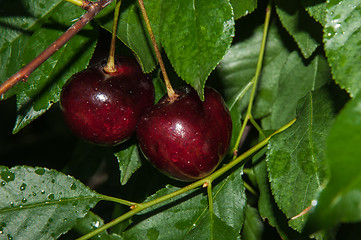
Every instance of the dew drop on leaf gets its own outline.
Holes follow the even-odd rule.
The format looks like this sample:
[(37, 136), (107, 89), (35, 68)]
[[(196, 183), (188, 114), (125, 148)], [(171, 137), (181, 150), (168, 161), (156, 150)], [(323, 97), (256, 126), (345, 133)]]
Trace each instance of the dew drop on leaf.
[(5, 180), (4, 182), (3, 180), (0, 185), (3, 186), (7, 185), (6, 184)]
[(37, 168), (35, 171), (35, 173), (39, 175), (43, 175), (45, 173), (45, 169), (43, 168)]
[(55, 179), (53, 179), (52, 178), (51, 183), (55, 183)]
[(21, 201), (22, 203), (26, 203), (27, 201), (26, 197), (25, 199), (24, 197)]
[(45, 194), (45, 190), (41, 190), (41, 194)]
[(15, 177), (15, 174), (9, 171), (2, 171), (0, 174), (1, 178), (6, 182), (14, 181)]
[(7, 234), (8, 240), (13, 240), (13, 237), (9, 234)]
[(49, 200), (53, 200), (54, 198), (54, 194), (49, 194), (48, 197)]
[(23, 191), (25, 190), (27, 185), (24, 183), (20, 186), (20, 190)]
[(77, 187), (74, 183), (69, 187), (73, 190), (76, 190), (77, 188)]

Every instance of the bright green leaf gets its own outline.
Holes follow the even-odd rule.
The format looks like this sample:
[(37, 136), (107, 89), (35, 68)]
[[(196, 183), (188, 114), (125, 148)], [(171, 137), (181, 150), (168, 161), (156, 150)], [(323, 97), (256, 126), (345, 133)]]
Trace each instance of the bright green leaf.
[[(335, 114), (335, 104), (332, 99), (334, 98), (327, 87), (322, 89), (309, 93), (305, 98), (301, 100), (297, 121), (289, 128), (285, 131), (273, 137), (269, 142), (267, 156), (267, 163), (272, 192), (278, 206), (285, 214), (289, 218), (293, 218), (310, 206), (320, 188), (328, 179), (328, 166), (325, 157), (325, 144), (327, 135), (330, 127), (334, 120)], [(305, 220), (308, 215), (304, 214), (290, 220), (289, 224), (295, 229), (301, 231)]]
[(359, 54), (361, 50), (361, 0), (346, 0), (344, 1), (336, 0), (334, 1), (328, 1), (327, 6), (326, 24), (324, 31), (324, 39), (326, 55), (330, 64), (335, 81), (354, 97), (361, 88), (361, 55)]
[(125, 185), (130, 178), (133, 173), (141, 166), (141, 158), (139, 152), (138, 145), (136, 144), (131, 144), (129, 147), (128, 144), (125, 148), (113, 154), (117, 157), (119, 165), (119, 169), (121, 173), (120, 181), (122, 185)]
[[(194, 231), (198, 231), (211, 233), (210, 222), (207, 223), (209, 217), (208, 210), (208, 201), (205, 193), (205, 189), (198, 189), (174, 198), (142, 212), (138, 218), (133, 218), (134, 226), (125, 232), (124, 239), (141, 239), (146, 236), (151, 239), (182, 239)], [(246, 203), (245, 194), (242, 177), (242, 169), (240, 168), (222, 181), (213, 187), (214, 215), (235, 232), (240, 232), (244, 219), (244, 211)], [(178, 190), (179, 188), (167, 186), (148, 198), (146, 201), (152, 200)], [(215, 231), (221, 231), (221, 229), (216, 228)], [(221, 232), (214, 232), (215, 235)]]
[(282, 24), (294, 39), (299, 47), (302, 53), (305, 58), (309, 58), (316, 49), (322, 42), (322, 26), (318, 23), (311, 17), (307, 13), (302, 6), (300, 0), (293, 1), (283, 0), (276, 0), (276, 7), (277, 13)]
[(230, 0), (231, 6), (232, 4), (235, 19), (238, 19), (245, 15), (249, 14), (255, 10), (257, 6), (257, 0)]
[(162, 8), (163, 15), (162, 21), (161, 42), (169, 59), (178, 75), (185, 81), (195, 88), (203, 100), (203, 89), (208, 76), (223, 57), (230, 46), (234, 33), (234, 20), (230, 3), (226, 0), (216, 0), (212, 1), (202, 0), (197, 1), (189, 0), (177, 1), (179, 0), (169, 0), (163, 1)]
[(84, 217), (87, 212), (100, 200), (100, 196), (75, 179), (62, 173), (44, 168), (20, 167), (9, 168), (1, 166), (0, 171), (1, 182), (0, 185), (0, 223), (2, 227), (2, 236), (9, 236), (13, 239), (23, 240), (34, 239), (45, 239), (43, 240), (55, 239), (73, 227), (78, 219)]
[(311, 215), (308, 225), (308, 230), (312, 231), (333, 226), (338, 223), (343, 222), (352, 222), (361, 221), (361, 174), (360, 170), (361, 166), (361, 151), (360, 147), (361, 137), (361, 94), (358, 94), (356, 98), (350, 101), (341, 112), (331, 128), (330, 133), (327, 139), (326, 148), (326, 155), (331, 171), (331, 178), (326, 187), (322, 191), (318, 200), (315, 210)]

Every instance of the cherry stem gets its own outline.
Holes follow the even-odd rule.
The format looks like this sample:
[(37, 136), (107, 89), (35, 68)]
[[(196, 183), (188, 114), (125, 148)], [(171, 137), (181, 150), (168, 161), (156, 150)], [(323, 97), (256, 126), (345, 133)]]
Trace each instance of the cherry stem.
[(44, 62), (64, 45), (75, 35), (86, 25), (105, 7), (114, 0), (97, 0), (99, 1), (89, 3), (87, 12), (80, 18), (69, 28), (56, 40), (47, 48), (29, 63), (21, 69), (0, 85), (0, 96), (10, 89), (16, 84), (21, 81), (26, 81), (30, 74)]
[[(76, 240), (84, 240), (89, 239), (94, 236), (112, 227), (142, 211), (148, 208), (156, 205), (165, 201), (186, 193), (198, 187), (204, 186), (210, 189), (207, 189), (208, 197), (212, 186), (212, 181), (216, 179), (232, 169), (234, 167), (242, 163), (242, 164), (246, 163), (246, 159), (261, 149), (268, 144), (269, 140), (275, 135), (285, 130), (291, 126), (297, 120), (294, 119), (276, 131), (253, 147), (239, 156), (234, 160), (229, 163), (206, 177), (190, 184), (178, 190), (168, 194), (147, 202), (132, 205), (131, 210), (117, 218), (108, 223), (85, 235), (84, 235)], [(213, 198), (211, 197), (212, 201), (212, 205), (210, 205), (210, 209), (213, 208)]]
[(116, 40), (118, 23), (120, 8), (121, 4), (121, 0), (118, 0), (115, 7), (113, 23), (112, 36), (110, 48), (109, 55), (108, 59), (107, 64), (104, 68), (104, 71), (108, 73), (112, 73), (116, 72), (115, 63), (115, 54)]
[[(272, 0), (270, 0), (266, 9), (266, 14), (264, 24), (263, 34), (260, 51), (257, 64), (255, 75), (253, 79), (251, 81), (253, 85), (251, 94), (248, 106), (246, 115), (242, 124), (241, 129), (236, 142), (232, 150), (232, 152), (237, 152), (243, 133), (248, 122), (248, 120), (250, 120), (252, 124), (256, 127), (260, 134), (264, 136), (262, 130), (254, 120), (251, 113), (252, 108), (256, 92), (257, 87), (257, 83), (261, 72), (264, 55), (266, 42), (267, 38), (271, 13), (272, 5)], [(234, 159), (236, 156), (235, 154)]]
[(147, 27), (156, 55), (163, 75), (165, 84), (166, 86), (168, 97), (169, 97), (171, 101), (173, 101), (177, 98), (177, 94), (174, 91), (172, 87), (166, 71), (164, 63), (162, 59), (161, 54), (157, 45), (155, 37), (151, 27), (150, 23), (144, 4), (143, 0), (138, 0), (143, 17)]

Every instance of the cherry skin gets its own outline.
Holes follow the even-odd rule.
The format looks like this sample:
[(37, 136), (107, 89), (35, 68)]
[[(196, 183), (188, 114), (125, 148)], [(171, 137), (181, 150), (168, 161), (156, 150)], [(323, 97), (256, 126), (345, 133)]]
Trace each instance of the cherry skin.
[(124, 58), (117, 58), (115, 62), (116, 72), (112, 73), (106, 73), (103, 69), (106, 63), (104, 61), (73, 75), (63, 87), (60, 98), (60, 104), (65, 121), (75, 135), (89, 142), (102, 145), (116, 145), (128, 139), (134, 134), (138, 120), (145, 110), (153, 105), (154, 101), (154, 88), (150, 76), (143, 73), (138, 63), (134, 59), (122, 57)]
[(187, 86), (174, 91), (178, 94), (177, 100), (171, 101), (167, 95), (162, 98), (156, 105), (146, 111), (139, 120), (136, 133), (140, 148), (147, 159), (158, 169), (165, 174), (173, 178), (184, 181), (193, 181), (205, 177), (215, 170), (226, 153), (229, 146), (232, 130), (232, 121), (228, 110), (221, 95), (212, 88), (205, 88), (205, 100), (202, 102), (193, 88)]

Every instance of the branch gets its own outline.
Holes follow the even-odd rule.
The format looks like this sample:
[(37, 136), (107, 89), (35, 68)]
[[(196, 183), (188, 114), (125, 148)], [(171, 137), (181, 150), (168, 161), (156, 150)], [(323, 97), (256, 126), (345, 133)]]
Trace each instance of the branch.
[(94, 18), (96, 14), (113, 1), (114, 0), (99, 0), (95, 2), (89, 2), (85, 0), (86, 6), (84, 6), (88, 11), (80, 18), (69, 28), (55, 41), (47, 48), (29, 63), (8, 79), (0, 85), (0, 96), (3, 94), (20, 81), (26, 82), (30, 74), (51, 56), (63, 46), (75, 35), (87, 24)]

